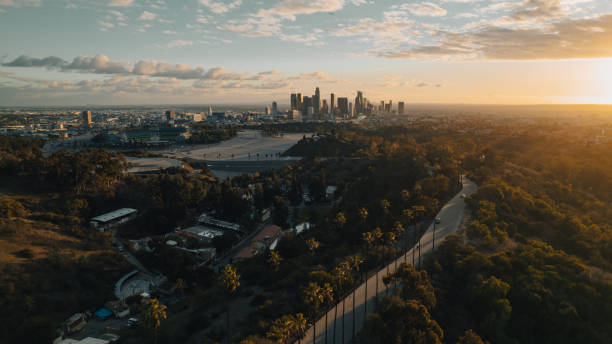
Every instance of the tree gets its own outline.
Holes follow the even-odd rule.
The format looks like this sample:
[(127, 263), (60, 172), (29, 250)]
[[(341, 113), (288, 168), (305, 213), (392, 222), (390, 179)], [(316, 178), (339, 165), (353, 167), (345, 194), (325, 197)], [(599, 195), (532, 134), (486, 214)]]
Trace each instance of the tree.
[(402, 263), (396, 271), (383, 278), (383, 282), (388, 285), (397, 282), (401, 284), (400, 294), (404, 300), (417, 300), (431, 310), (436, 304), (436, 298), (433, 286), (426, 271), (418, 271), (410, 264)]
[(144, 321), (145, 325), (149, 327), (154, 329), (154, 343), (157, 343), (157, 328), (161, 325), (161, 321), (167, 318), (166, 310), (166, 306), (159, 303), (157, 299), (154, 298), (149, 300), (149, 302), (143, 313), (144, 317)]
[[(219, 282), (222, 288), (224, 288), (228, 295), (228, 296), (234, 293), (240, 285), (240, 276), (235, 268), (230, 265), (227, 265), (223, 270)], [(227, 303), (226, 318), (226, 327), (227, 333), (226, 342), (229, 343), (230, 329), (230, 302)]]
[(272, 268), (275, 272), (278, 271), (280, 265), (283, 259), (282, 258), (278, 252), (274, 251), (270, 251), (270, 255), (268, 259), (268, 262)]
[(285, 315), (275, 320), (270, 327), (269, 331), (267, 332), (266, 336), (280, 344), (286, 343), (291, 337), (302, 339), (308, 327), (308, 322), (301, 312), (294, 315)]
[(482, 339), (477, 333), (470, 329), (466, 330), (463, 336), (459, 338), (457, 344), (489, 344), (489, 342), (487, 341), (483, 341)]
[(378, 312), (370, 315), (366, 319), (363, 331), (364, 341), (368, 343), (427, 343), (442, 344), (443, 332), (436, 320), (432, 319), (428, 309), (417, 300), (404, 300), (396, 295), (392, 295), (384, 300)]
[(312, 256), (313, 254), (314, 256), (315, 250), (319, 248), (320, 244), (318, 241), (313, 238), (310, 238), (306, 240), (306, 244)]
[(311, 316), (314, 318), (319, 311), (321, 306), (333, 302), (333, 289), (329, 283), (324, 283), (322, 286), (315, 282), (310, 282), (307, 286), (302, 289), (302, 295), (304, 303), (309, 307)]
[(359, 217), (362, 223), (366, 223), (364, 222), (366, 221), (368, 216), (368, 212), (367, 208), (363, 207), (360, 207), (358, 211)]
[(184, 280), (182, 278), (178, 278), (176, 281), (176, 290), (177, 290), (182, 294), (184, 290), (185, 285), (184, 284)]
[(335, 217), (334, 216), (333, 222), (337, 229), (342, 229), (346, 223), (347, 221), (347, 220), (344, 213), (342, 212), (338, 212)]

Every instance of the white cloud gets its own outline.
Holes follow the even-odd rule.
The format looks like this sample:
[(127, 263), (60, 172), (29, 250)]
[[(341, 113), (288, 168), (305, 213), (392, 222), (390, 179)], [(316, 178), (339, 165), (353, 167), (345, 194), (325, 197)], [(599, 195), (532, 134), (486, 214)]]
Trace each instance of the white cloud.
[(169, 48), (175, 48), (179, 47), (190, 46), (194, 44), (194, 42), (193, 41), (181, 40), (176, 40), (169, 42), (166, 46)]
[(123, 7), (130, 6), (132, 5), (134, 1), (132, 0), (110, 0), (108, 5), (114, 7)]
[(212, 12), (216, 14), (222, 14), (227, 12), (242, 5), (242, 0), (235, 0), (228, 3), (226, 2), (220, 2), (212, 0), (199, 0), (200, 3), (208, 8)]
[(430, 2), (423, 2), (425, 3), (404, 4), (399, 6), (400, 9), (410, 11), (413, 15), (420, 16), (426, 16), (437, 17), (444, 16), (448, 13), (446, 10), (435, 4)]
[(139, 19), (142, 20), (149, 21), (157, 19), (159, 16), (158, 14), (146, 11), (145, 11), (140, 15)]

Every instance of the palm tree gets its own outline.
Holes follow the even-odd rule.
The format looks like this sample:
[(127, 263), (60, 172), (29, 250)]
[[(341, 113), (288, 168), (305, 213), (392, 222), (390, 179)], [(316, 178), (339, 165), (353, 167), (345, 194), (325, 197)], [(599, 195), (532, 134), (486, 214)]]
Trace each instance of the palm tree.
[(167, 307), (159, 303), (158, 299), (152, 298), (154, 299), (150, 299), (144, 312), (144, 323), (149, 327), (154, 329), (154, 343), (157, 344), (157, 329), (160, 325), (162, 320), (166, 319), (167, 315), (165, 311)]
[(362, 223), (366, 223), (365, 222), (368, 216), (368, 212), (367, 208), (363, 207), (360, 207), (358, 211), (360, 219), (361, 219)]
[(280, 264), (282, 261), (283, 260), (279, 253), (275, 251), (270, 251), (270, 257), (268, 258), (268, 262), (275, 272), (278, 271)]
[[(228, 296), (234, 293), (240, 285), (240, 276), (235, 268), (231, 265), (227, 265), (223, 270), (219, 280), (221, 287), (224, 288), (228, 295)], [(227, 332), (226, 343), (230, 344), (229, 343), (230, 329), (230, 302), (227, 303), (226, 320), (226, 326)]]
[(313, 254), (314, 256), (315, 250), (319, 248), (320, 244), (318, 241), (313, 238), (310, 238), (306, 240), (306, 244), (312, 256)]
[(178, 278), (176, 281), (176, 290), (177, 290), (182, 294), (184, 290), (185, 285), (184, 284), (184, 280), (182, 278)]
[(338, 229), (342, 229), (346, 223), (347, 221), (347, 220), (344, 213), (342, 212), (338, 212), (333, 220), (334, 223), (337, 228)]

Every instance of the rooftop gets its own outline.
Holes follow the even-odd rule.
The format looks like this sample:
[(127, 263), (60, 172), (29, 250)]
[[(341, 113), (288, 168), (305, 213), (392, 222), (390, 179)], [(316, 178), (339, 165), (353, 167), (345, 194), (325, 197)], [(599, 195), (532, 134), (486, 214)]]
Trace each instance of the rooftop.
[(136, 213), (137, 211), (136, 209), (128, 208), (123, 208), (95, 217), (90, 220), (105, 223), (122, 217)]

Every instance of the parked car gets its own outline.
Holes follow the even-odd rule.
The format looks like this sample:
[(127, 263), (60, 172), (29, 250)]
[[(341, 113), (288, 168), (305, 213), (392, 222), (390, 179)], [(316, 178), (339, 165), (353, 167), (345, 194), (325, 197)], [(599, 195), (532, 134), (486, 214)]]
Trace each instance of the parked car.
[(131, 328), (137, 327), (140, 324), (139, 319), (135, 318), (129, 318), (127, 322), (127, 326)]

